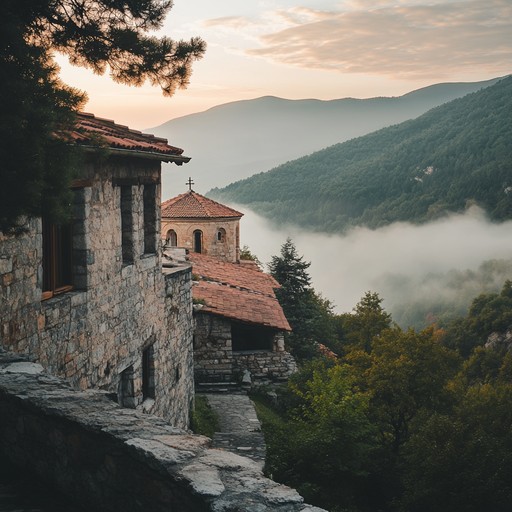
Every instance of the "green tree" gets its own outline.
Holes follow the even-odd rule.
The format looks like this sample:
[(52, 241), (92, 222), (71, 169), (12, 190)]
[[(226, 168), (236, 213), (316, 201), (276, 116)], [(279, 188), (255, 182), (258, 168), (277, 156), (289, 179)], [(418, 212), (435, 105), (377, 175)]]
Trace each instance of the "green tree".
[(287, 337), (287, 345), (295, 357), (302, 361), (318, 356), (318, 342), (336, 348), (337, 334), (332, 302), (324, 298), (313, 289), (308, 271), (310, 263), (305, 261), (298, 253), (292, 241), (289, 237), (282, 246), (280, 256), (273, 256), (269, 265), (270, 273), (281, 286), (276, 291), (276, 295), (293, 330)]
[(73, 123), (73, 115), (83, 104), (86, 95), (61, 83), (52, 52), (59, 52), (67, 55), (73, 64), (88, 67), (101, 74), (108, 69), (113, 80), (126, 84), (140, 85), (146, 80), (161, 87), (165, 95), (171, 95), (177, 87), (184, 87), (188, 84), (192, 62), (204, 53), (204, 43), (196, 37), (187, 42), (149, 36), (148, 32), (160, 27), (165, 16), (173, 3), (169, 0), (140, 0), (132, 1), (110, 0), (77, 1), (72, 0), (5, 0), (2, 5), (3, 15), (0, 21), (0, 106), (2, 113), (0, 132), (0, 156), (2, 163), (0, 195), (0, 231), (16, 228), (17, 220), (21, 215), (59, 214), (68, 205), (67, 191), (72, 172), (72, 149), (57, 134), (70, 130)]
[(250, 248), (246, 245), (245, 245), (240, 249), (240, 253), (239, 256), (240, 260), (246, 260), (255, 262), (258, 266), (258, 267), (262, 268), (262, 264), (261, 262), (256, 255), (251, 252)]
[(299, 256), (293, 241), (289, 237), (282, 246), (279, 256), (273, 256), (269, 265), (270, 274), (274, 277), (281, 287), (276, 290), (276, 295), (292, 328), (292, 332), (287, 338), (287, 343), (292, 353), (300, 359), (307, 359), (316, 355), (315, 343), (316, 339), (315, 326), (316, 322), (315, 313), (315, 294), (311, 286), (311, 280), (307, 270), (311, 266), (309, 262), (304, 261), (303, 257)]
[(508, 327), (512, 326), (512, 281), (507, 280), (499, 294), (483, 294), (474, 299), (469, 312), (468, 319), (474, 332), (482, 337), (486, 337), (494, 331), (505, 331)]
[(282, 466), (275, 475), (286, 483), (297, 487), (306, 499), (332, 510), (353, 510), (357, 502), (366, 500), (366, 479), (371, 458), (376, 446), (376, 432), (368, 418), (368, 396), (359, 390), (348, 366), (318, 361), (304, 365), (304, 369), (290, 380), (289, 388), (294, 398), (284, 436), (286, 453), (281, 455)]
[(373, 340), (368, 367), (362, 374), (362, 381), (365, 382), (371, 395), (371, 407), (372, 415), (379, 427), (383, 441), (394, 453), (398, 453), (402, 445), (408, 438), (412, 421), (420, 412), (440, 409), (450, 400), (446, 390), (447, 383), (455, 374), (459, 367), (459, 360), (454, 352), (442, 346), (435, 331), (431, 328), (418, 333), (412, 330), (404, 331), (396, 327), (384, 332)]
[(291, 238), (287, 238), (286, 242), (281, 247), (280, 256), (273, 256), (269, 265), (269, 269), (271, 274), (278, 282), (281, 286), (282, 304), (292, 312), (295, 304), (307, 291), (311, 289), (311, 279), (307, 271), (310, 266), (310, 262), (305, 262), (303, 256), (299, 256), (296, 248)]
[(360, 348), (369, 352), (373, 338), (381, 333), (391, 325), (391, 315), (386, 312), (382, 306), (383, 299), (379, 297), (378, 293), (367, 291), (360, 301), (353, 309), (353, 313), (344, 315), (342, 321), (345, 338), (350, 345)]
[(512, 398), (512, 386), (508, 384), (491, 385), (485, 384), (462, 388), (460, 400), (451, 413), (435, 413), (423, 423), (405, 446), (403, 468), (405, 491), (401, 501), (401, 510), (409, 512), (428, 512), (434, 510), (441, 512), (478, 512), (485, 510), (504, 512), (509, 510), (512, 497), (512, 485), (510, 477), (512, 473), (512, 410), (510, 406)]

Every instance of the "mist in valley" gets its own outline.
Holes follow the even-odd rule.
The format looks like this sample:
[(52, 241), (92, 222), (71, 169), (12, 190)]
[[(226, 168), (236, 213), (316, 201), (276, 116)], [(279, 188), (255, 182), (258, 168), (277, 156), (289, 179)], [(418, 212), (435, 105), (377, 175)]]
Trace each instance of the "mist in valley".
[(291, 237), (304, 260), (312, 262), (309, 271), (314, 289), (334, 304), (336, 313), (351, 311), (367, 290), (377, 292), (384, 299), (383, 306), (403, 328), (413, 326), (420, 328), (430, 322), (448, 320), (457, 315), (464, 315), (472, 299), (480, 293), (498, 291), (507, 277), (512, 279), (512, 221), (496, 224), (489, 222), (482, 210), (474, 207), (462, 215), (452, 215), (441, 220), (420, 226), (406, 223), (397, 223), (375, 230), (356, 228), (342, 236), (304, 231), (296, 226), (277, 226), (243, 206), (231, 204), (234, 208), (245, 213), (241, 221), (241, 245), (247, 245), (265, 266), (277, 254), (287, 237)]

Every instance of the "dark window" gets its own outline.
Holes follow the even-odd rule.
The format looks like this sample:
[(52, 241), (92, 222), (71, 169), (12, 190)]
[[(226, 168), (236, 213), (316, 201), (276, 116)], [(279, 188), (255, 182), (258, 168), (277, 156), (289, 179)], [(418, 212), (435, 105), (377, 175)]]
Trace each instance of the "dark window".
[(252, 325), (233, 322), (231, 327), (232, 341), (232, 351), (254, 351), (259, 350), (268, 351), (272, 351), (273, 347), (273, 341), (275, 332), (273, 330)]
[(202, 253), (202, 231), (199, 230), (195, 230), (193, 234), (194, 236), (194, 252), (198, 253)]
[(144, 217), (143, 221), (144, 225), (144, 254), (151, 254), (156, 253), (157, 241), (157, 220), (156, 197), (156, 186), (153, 184), (144, 185), (143, 196), (143, 213)]
[(226, 232), (224, 228), (219, 228), (217, 234), (217, 241), (223, 243), (226, 241)]
[(134, 257), (133, 230), (133, 201), (132, 186), (120, 186), (121, 195), (120, 196), (121, 222), (122, 244), (122, 259), (123, 263), (128, 264), (133, 263)]
[(49, 298), (56, 294), (65, 292), (72, 289), (72, 278), (73, 274), (72, 269), (72, 229), (71, 224), (56, 224), (48, 222), (43, 219), (42, 225), (43, 229), (43, 256), (42, 260), (43, 274), (43, 298)]
[(153, 345), (151, 345), (145, 349), (142, 354), (142, 385), (143, 399), (150, 398), (155, 398), (155, 381), (154, 376), (155, 372), (154, 359), (154, 349)]

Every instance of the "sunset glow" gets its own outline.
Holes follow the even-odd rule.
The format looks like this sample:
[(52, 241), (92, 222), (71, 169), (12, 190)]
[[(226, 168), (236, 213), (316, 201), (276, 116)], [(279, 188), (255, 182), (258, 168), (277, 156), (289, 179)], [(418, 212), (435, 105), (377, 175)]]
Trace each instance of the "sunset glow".
[(138, 129), (151, 128), (168, 120), (232, 101), (270, 95), (293, 99), (307, 98), (330, 99), (348, 97), (398, 96), (418, 88), (441, 82), (478, 81), (509, 74), (512, 54), (512, 3), (508, 0), (476, 0), (427, 2), (423, 0), (380, 1), (358, 0), (337, 1), (333, 0), (271, 0), (251, 2), (224, 0), (217, 2), (176, 0), (161, 33), (176, 39), (187, 39), (194, 36), (201, 36), (209, 44), (205, 57), (196, 63), (189, 88), (177, 92), (173, 98), (164, 98), (157, 88), (146, 86), (135, 88), (113, 83), (108, 76), (95, 76), (90, 71), (70, 66), (64, 58), (58, 58), (64, 82), (88, 92), (89, 101), (86, 110)]

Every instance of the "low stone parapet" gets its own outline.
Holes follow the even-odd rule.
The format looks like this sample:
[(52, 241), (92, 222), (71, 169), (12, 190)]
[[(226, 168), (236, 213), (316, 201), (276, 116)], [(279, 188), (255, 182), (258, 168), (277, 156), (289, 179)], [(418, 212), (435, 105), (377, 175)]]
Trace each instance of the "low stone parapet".
[(60, 379), (44, 373), (40, 365), (24, 361), (17, 357), (0, 353), (0, 452), (13, 464), (37, 474), (38, 478), (69, 496), (70, 502), (81, 503), (89, 511), (162, 512), (176, 511), (187, 512), (213, 511), (217, 512), (316, 511), (322, 510), (303, 503), (303, 499), (296, 491), (265, 478), (256, 463), (246, 458), (225, 451), (210, 448), (210, 439), (170, 426), (162, 419), (130, 409), (124, 409), (110, 399), (106, 393), (94, 390), (76, 391)]

